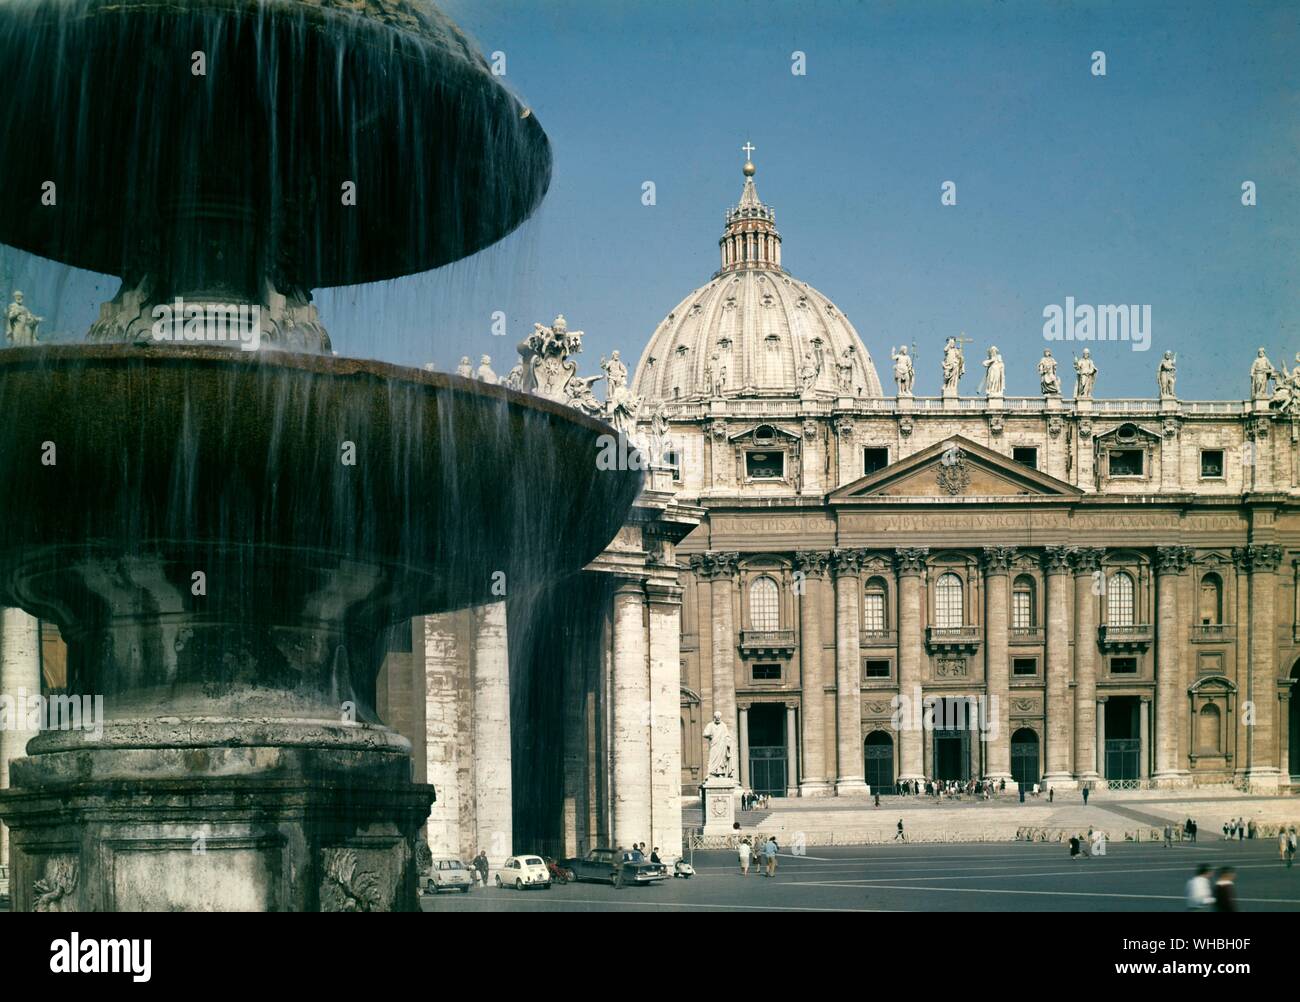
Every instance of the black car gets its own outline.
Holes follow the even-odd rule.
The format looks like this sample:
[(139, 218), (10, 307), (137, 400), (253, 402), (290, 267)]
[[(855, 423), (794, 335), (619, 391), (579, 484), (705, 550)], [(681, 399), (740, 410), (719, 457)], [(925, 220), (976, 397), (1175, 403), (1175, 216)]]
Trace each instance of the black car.
[(649, 884), (667, 879), (669, 875), (666, 865), (651, 862), (643, 856), (636, 859), (631, 851), (621, 851), (605, 848), (591, 849), (586, 857), (567, 859), (561, 864), (572, 874), (575, 881), (584, 881), (606, 882), (618, 888), (626, 884)]

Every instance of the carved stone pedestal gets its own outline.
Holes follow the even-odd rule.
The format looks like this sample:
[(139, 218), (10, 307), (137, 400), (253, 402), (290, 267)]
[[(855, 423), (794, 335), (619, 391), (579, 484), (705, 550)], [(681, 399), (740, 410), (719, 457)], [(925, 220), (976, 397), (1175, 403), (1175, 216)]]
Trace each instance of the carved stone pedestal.
[(701, 787), (701, 791), (704, 819), (704, 835), (723, 835), (732, 833), (736, 814), (736, 804), (738, 789), (735, 779), (727, 777), (709, 776)]

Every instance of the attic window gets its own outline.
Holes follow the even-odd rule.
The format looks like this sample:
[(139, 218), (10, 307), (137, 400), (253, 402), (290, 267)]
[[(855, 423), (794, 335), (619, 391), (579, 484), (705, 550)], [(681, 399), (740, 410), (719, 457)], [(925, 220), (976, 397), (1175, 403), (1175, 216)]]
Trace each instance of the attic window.
[(887, 447), (865, 447), (864, 452), (864, 475), (873, 473), (886, 467), (889, 462), (889, 453)]
[(774, 451), (751, 451), (746, 453), (745, 460), (747, 477), (752, 480), (781, 480), (784, 476), (784, 452)]

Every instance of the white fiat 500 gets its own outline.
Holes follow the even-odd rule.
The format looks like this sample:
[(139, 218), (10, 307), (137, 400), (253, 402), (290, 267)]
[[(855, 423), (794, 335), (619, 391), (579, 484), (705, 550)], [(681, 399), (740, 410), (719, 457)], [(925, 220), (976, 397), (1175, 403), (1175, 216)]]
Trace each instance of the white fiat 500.
[(457, 890), (463, 893), (468, 893), (473, 883), (472, 871), (458, 859), (442, 857), (433, 859), (430, 869), (429, 887), (433, 894), (445, 890)]
[(514, 887), (517, 891), (533, 887), (549, 888), (551, 884), (551, 875), (542, 858), (534, 855), (509, 857), (495, 876), (497, 887)]

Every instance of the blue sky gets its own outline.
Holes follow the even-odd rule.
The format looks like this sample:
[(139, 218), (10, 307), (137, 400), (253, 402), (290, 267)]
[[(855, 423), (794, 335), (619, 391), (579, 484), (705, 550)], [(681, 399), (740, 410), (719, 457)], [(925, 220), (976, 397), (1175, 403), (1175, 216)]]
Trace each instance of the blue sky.
[[(1095, 344), (1099, 396), (1154, 395), (1156, 362), (1164, 349), (1179, 353), (1179, 396), (1191, 399), (1242, 397), (1253, 348), (1265, 344), (1275, 362), (1300, 350), (1300, 9), (1296, 2), (943, 2), (667, 2), (447, 0), (442, 6), (488, 51), (505, 52), (508, 84), (534, 108), (552, 141), (556, 163), (551, 191), (539, 214), (514, 235), (470, 261), (413, 279), (317, 293), (339, 353), (452, 369), (460, 354), (491, 354), (504, 373), (518, 336), (560, 311), (587, 333), (585, 371), (614, 347), (635, 360), (658, 321), (715, 270), (723, 210), (740, 196), (743, 142), (755, 143), (759, 193), (776, 210), (787, 269), (831, 297), (856, 326), (888, 385), (889, 345), (915, 341), (922, 354), (916, 392), (937, 393), (941, 338), (964, 330), (973, 339), (967, 365), (995, 342), (1008, 360), (1008, 394), (1036, 392), (1044, 307), (1066, 301), (1152, 305), (1154, 341), (1146, 354), (1117, 343)], [(6, 250), (0, 260), (52, 330), (78, 337), (117, 284)], [(490, 334), (494, 310), (506, 312), (509, 337)], [(1258, 185), (1258, 206), (1241, 206), (1241, 183)], [(1107, 76), (1091, 75), (1090, 53), (1105, 51)], [(940, 205), (940, 185), (956, 182), (957, 206)], [(790, 73), (794, 50), (806, 52), (807, 76)], [(657, 205), (640, 202), (646, 180), (656, 183)]]

